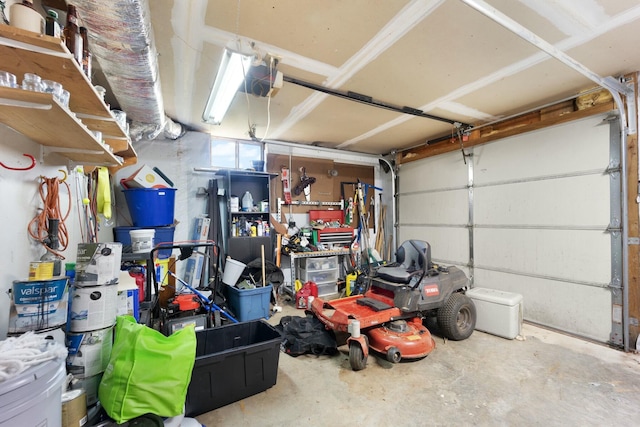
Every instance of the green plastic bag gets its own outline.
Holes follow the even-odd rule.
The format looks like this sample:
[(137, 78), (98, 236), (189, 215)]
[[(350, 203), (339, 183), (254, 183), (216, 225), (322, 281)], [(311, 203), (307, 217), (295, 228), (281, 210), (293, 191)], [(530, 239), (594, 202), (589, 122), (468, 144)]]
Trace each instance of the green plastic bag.
[(119, 424), (148, 413), (156, 414), (162, 417), (173, 417), (183, 413), (187, 391), (195, 361), (196, 347), (196, 338), (194, 325), (189, 325), (167, 337), (155, 330), (136, 322), (134, 317), (126, 315), (117, 317), (114, 342), (109, 363), (100, 382), (98, 393), (99, 400), (109, 416)]

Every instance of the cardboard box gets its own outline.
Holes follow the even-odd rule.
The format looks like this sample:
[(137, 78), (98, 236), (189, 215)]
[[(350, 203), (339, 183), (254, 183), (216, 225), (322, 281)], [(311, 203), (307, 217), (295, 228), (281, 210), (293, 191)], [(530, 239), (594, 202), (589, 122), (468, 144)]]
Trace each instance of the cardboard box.
[(75, 284), (80, 287), (117, 284), (120, 273), (120, 269), (122, 254), (122, 243), (116, 242), (110, 242), (108, 243), (79, 243), (77, 251)]
[(209, 236), (209, 231), (211, 219), (207, 217), (201, 216), (194, 219), (194, 226), (192, 234), (192, 240), (197, 241), (204, 240), (208, 240)]
[(203, 268), (204, 260), (204, 254), (194, 252), (191, 257), (187, 259), (184, 277), (184, 281), (191, 286), (195, 288), (199, 287)]
[(130, 276), (127, 271), (120, 275), (120, 280), (117, 286), (117, 315), (132, 315), (138, 322), (140, 318), (139, 301), (139, 289), (136, 284), (135, 279)]
[(122, 181), (127, 188), (172, 188), (172, 186), (158, 173), (146, 165), (143, 166), (127, 178)]

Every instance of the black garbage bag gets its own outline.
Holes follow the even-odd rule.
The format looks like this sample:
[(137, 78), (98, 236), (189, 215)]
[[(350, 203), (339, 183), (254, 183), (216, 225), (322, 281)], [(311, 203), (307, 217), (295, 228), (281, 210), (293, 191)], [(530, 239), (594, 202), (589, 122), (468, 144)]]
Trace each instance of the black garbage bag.
[[(265, 272), (266, 280), (264, 283), (273, 285), (273, 287), (277, 289), (284, 281), (284, 275), (282, 271), (276, 264), (269, 260), (265, 260)], [(260, 258), (257, 258), (248, 263), (243, 273), (243, 277), (249, 278), (249, 274), (257, 282), (262, 282), (262, 262)]]
[(283, 340), (281, 346), (281, 351), (294, 357), (304, 354), (325, 355), (333, 355), (337, 353), (337, 345), (335, 334), (331, 331), (326, 329), (324, 324), (311, 313), (307, 313), (306, 317), (294, 316), (283, 316), (279, 324), (275, 326), (283, 335)]

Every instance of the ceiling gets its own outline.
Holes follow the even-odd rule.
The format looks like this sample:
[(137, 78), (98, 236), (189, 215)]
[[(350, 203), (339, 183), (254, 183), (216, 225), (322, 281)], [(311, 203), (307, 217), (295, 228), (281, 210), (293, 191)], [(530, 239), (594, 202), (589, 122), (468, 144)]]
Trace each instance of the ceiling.
[[(219, 137), (249, 139), (251, 128), (256, 139), (294, 142), (380, 155), (423, 144), (428, 140), (452, 134), (454, 122), (479, 125), (576, 95), (581, 91), (593, 87), (595, 83), (459, 0), (257, 0), (154, 0), (148, 2), (158, 58), (161, 89), (166, 115), (188, 128), (203, 131)], [(491, 0), (487, 3), (600, 76), (618, 76), (640, 70), (640, 52), (637, 45), (640, 32), (640, 4), (635, 0)], [(238, 92), (221, 126), (203, 124), (202, 115), (225, 46), (235, 46), (239, 43), (252, 46), (258, 54), (275, 56), (279, 61), (276, 68), (286, 76), (338, 91), (363, 94), (382, 104), (413, 108), (448, 121), (440, 121), (370, 106), (287, 82), (271, 99)]]

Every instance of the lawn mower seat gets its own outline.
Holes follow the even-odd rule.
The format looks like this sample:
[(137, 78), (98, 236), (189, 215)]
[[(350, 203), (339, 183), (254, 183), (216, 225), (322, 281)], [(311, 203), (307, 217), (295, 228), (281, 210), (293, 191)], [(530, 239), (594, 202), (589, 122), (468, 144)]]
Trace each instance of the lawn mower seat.
[(431, 267), (431, 261), (430, 246), (428, 242), (417, 240), (409, 240), (402, 243), (396, 253), (396, 263), (390, 266), (383, 266), (377, 269), (378, 277), (387, 281), (395, 283), (406, 284), (410, 282), (412, 277), (416, 275), (420, 275)]

